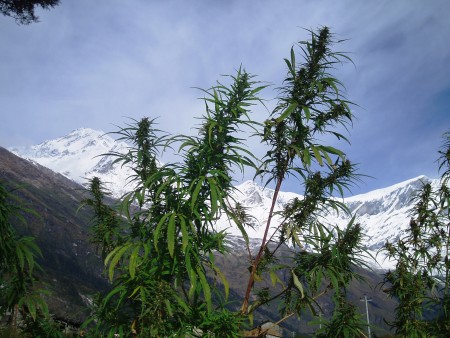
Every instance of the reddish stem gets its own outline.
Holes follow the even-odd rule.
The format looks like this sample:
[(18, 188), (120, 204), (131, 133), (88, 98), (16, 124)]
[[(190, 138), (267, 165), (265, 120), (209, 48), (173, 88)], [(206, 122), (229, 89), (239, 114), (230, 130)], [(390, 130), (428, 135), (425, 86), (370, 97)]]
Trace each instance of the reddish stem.
[(270, 211), (268, 217), (264, 234), (260, 248), (258, 254), (252, 262), (252, 268), (247, 287), (245, 295), (241, 309), (241, 314), (247, 314), (248, 309), (249, 305), (249, 301), (250, 295), (254, 285), (254, 281), (257, 268), (261, 260), (265, 248), (267, 244), (267, 238), (270, 227), (271, 222), (279, 191), (281, 187), (282, 179), (278, 179), (272, 200)]

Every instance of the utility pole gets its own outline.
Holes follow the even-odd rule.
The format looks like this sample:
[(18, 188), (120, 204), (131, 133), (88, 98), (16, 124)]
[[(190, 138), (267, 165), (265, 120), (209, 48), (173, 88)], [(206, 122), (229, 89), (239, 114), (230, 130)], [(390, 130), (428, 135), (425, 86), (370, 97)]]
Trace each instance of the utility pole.
[(365, 296), (364, 294), (364, 298), (360, 298), (360, 301), (364, 301), (365, 302), (366, 312), (367, 322), (368, 334), (368, 338), (372, 337), (371, 336), (370, 322), (369, 318), (368, 303), (368, 302), (372, 301), (372, 299), (368, 299), (366, 294)]

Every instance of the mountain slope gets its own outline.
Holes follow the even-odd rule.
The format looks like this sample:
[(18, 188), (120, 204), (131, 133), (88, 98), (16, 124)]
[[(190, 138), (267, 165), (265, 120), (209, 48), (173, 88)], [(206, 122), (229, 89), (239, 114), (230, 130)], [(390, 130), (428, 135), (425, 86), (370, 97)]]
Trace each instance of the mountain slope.
[[(439, 181), (430, 179), (425, 176), (420, 176), (383, 189), (375, 190), (369, 193), (355, 196), (345, 199), (345, 203), (349, 208), (351, 212), (357, 215), (357, 219), (363, 226), (368, 237), (369, 248), (378, 249), (384, 244), (386, 240), (393, 241), (409, 226), (409, 220), (412, 214), (413, 205), (412, 201), (418, 190), (426, 183), (431, 182), (433, 186), (437, 186)], [(337, 223), (343, 220), (338, 218)]]
[(102, 277), (103, 264), (101, 258), (96, 254), (96, 250), (88, 241), (91, 214), (85, 210), (78, 210), (81, 200), (85, 198), (84, 189), (79, 185), (63, 176), (35, 163), (30, 162), (16, 156), (0, 147), (0, 179), (8, 189), (17, 189), (13, 192), (20, 197), (27, 207), (37, 212), (38, 216), (26, 214), (27, 225), (17, 224), (18, 233), (34, 236), (43, 254), (43, 258), (38, 260), (44, 271), (40, 277), (52, 294), (49, 300), (50, 310), (59, 317), (68, 319), (75, 322), (82, 322), (86, 317), (86, 308), (88, 296), (96, 291), (107, 288), (106, 279)]
[[(116, 141), (102, 132), (86, 128), (78, 129), (63, 137), (26, 148), (11, 148), (13, 152), (24, 158), (34, 161), (64, 175), (81, 184), (85, 183), (87, 178), (97, 176), (107, 183), (114, 197), (120, 197), (127, 189), (126, 182), (131, 173), (129, 169), (113, 163), (114, 158), (110, 156), (98, 156), (106, 153), (127, 151), (127, 144)], [(393, 241), (408, 227), (412, 205), (411, 200), (415, 192), (425, 182), (431, 181), (426, 176), (421, 176), (386, 188), (347, 198), (344, 201), (352, 213), (356, 214), (357, 220), (362, 226), (367, 236), (366, 245), (375, 255), (386, 241)], [(255, 239), (262, 239), (264, 228), (274, 191), (270, 189), (265, 189), (253, 182), (247, 181), (237, 186), (233, 197), (245, 207), (253, 218), (253, 228), (248, 228), (249, 237)], [(350, 219), (347, 215), (331, 212), (324, 216), (324, 220), (331, 225), (345, 226)], [(239, 230), (226, 219), (222, 218), (218, 223), (218, 229), (225, 229), (238, 243)], [(287, 192), (280, 192), (275, 210), (281, 210), (284, 204), (295, 197), (302, 198), (299, 194)], [(392, 266), (392, 262), (385, 261), (380, 255), (379, 262), (384, 269)], [(437, 184), (437, 180), (433, 180), (433, 184)], [(277, 224), (276, 217), (273, 224)], [(258, 241), (253, 240), (256, 246)]]

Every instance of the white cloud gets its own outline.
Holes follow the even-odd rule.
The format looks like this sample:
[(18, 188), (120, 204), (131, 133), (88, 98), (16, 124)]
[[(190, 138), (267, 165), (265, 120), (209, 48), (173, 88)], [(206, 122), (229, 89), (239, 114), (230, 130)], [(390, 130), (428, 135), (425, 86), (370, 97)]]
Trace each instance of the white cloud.
[[(427, 2), (415, 0), (365, 2), (354, 0), (338, 1), (271, 1), (267, 0), (231, 1), (166, 1), (162, 2), (103, 0), (94, 2), (82, 0), (74, 2), (64, 0), (57, 8), (40, 13), (41, 23), (28, 26), (17, 26), (11, 18), (0, 17), (2, 35), (0, 73), (0, 107), (2, 114), (0, 129), (0, 145), (7, 146), (35, 143), (62, 135), (81, 126), (110, 130), (113, 124), (124, 124), (124, 117), (159, 116), (161, 129), (187, 133), (196, 122), (194, 117), (202, 114), (202, 103), (196, 99), (201, 94), (191, 87), (209, 88), (223, 74), (229, 74), (242, 64), (248, 71), (257, 75), (259, 80), (279, 85), (285, 74), (283, 58), (287, 56), (292, 44), (309, 36), (302, 28), (313, 29), (327, 24), (338, 37), (348, 39), (339, 49), (350, 52), (356, 67), (348, 64), (336, 73), (348, 87), (349, 98), (362, 107), (354, 107), (358, 118), (351, 133), (352, 146), (348, 151), (365, 173), (377, 177), (379, 181), (367, 183), (367, 188), (378, 187), (425, 173), (433, 172), (435, 156), (442, 132), (449, 128), (450, 114), (444, 111), (450, 86), (450, 49), (447, 44), (450, 39), (450, 8), (446, 0)], [(274, 97), (277, 93), (268, 89), (263, 95), (267, 98)]]

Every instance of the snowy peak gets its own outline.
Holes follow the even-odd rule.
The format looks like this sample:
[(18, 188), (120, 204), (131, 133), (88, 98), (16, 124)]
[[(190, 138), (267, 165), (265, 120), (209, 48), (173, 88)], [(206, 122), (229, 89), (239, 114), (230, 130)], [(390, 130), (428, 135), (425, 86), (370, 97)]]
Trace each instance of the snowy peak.
[(100, 177), (106, 184), (108, 189), (110, 189), (115, 197), (121, 196), (125, 191), (125, 186), (127, 178), (131, 173), (127, 168), (123, 168), (118, 165), (113, 165), (114, 157), (100, 155), (115, 152), (123, 153), (128, 150), (128, 145), (123, 142), (118, 142), (104, 132), (87, 128), (81, 128), (73, 131), (65, 136), (30, 147), (19, 147), (9, 149), (14, 153), (22, 157), (36, 162), (64, 175), (69, 178), (84, 185), (90, 177), (96, 176)]
[[(243, 205), (252, 206), (258, 206), (265, 205), (269, 202), (270, 205), (274, 194), (274, 190), (269, 188), (264, 188), (253, 181), (250, 180), (236, 186), (236, 197)], [(302, 196), (298, 194), (290, 192), (279, 192), (277, 199), (277, 207), (283, 207), (287, 203), (294, 198), (302, 198)]]
[[(432, 180), (424, 176), (420, 176), (383, 189), (379, 189), (368, 193), (354, 196), (343, 199), (352, 214), (356, 216), (356, 221), (361, 225), (366, 236), (365, 243), (375, 257), (379, 249), (388, 241), (393, 242), (402, 235), (408, 227), (414, 205), (413, 198), (424, 184), (430, 182), (436, 187), (440, 180)], [(274, 191), (270, 189), (264, 189), (253, 182), (248, 181), (236, 187), (235, 199), (240, 202), (254, 219), (253, 228), (247, 229), (249, 237), (261, 238), (270, 208)], [(334, 211), (331, 211), (324, 216), (325, 223), (342, 228), (346, 227), (350, 220), (349, 216), (343, 213), (338, 214)], [(280, 211), (284, 205), (295, 197), (300, 199), (304, 197), (294, 193), (280, 192), (274, 211)], [(223, 223), (219, 222), (220, 228), (225, 229), (232, 235), (240, 235), (236, 227), (225, 227)], [(390, 268), (393, 262), (383, 261), (383, 255), (378, 255), (379, 263), (385, 268)], [(275, 218), (273, 223), (275, 227), (280, 220)]]
[(365, 194), (357, 195), (345, 199), (345, 203), (349, 208), (351, 212), (355, 212), (359, 215), (373, 215), (390, 210), (391, 211), (397, 210), (408, 206), (411, 204), (411, 200), (419, 189), (425, 184), (429, 182), (433, 182), (433, 184), (437, 184), (437, 180), (432, 180), (423, 175), (412, 179), (408, 180), (383, 189), (378, 189)]
[(97, 146), (98, 142), (102, 142), (101, 147), (109, 149), (114, 145), (114, 140), (103, 132), (87, 128), (81, 128), (73, 131), (67, 135), (54, 140), (46, 141), (40, 144), (29, 147), (12, 148), (11, 150), (19, 153), (23, 156), (27, 156), (41, 158), (55, 157), (60, 158), (68, 155), (72, 155), (81, 151), (84, 152)]
[(385, 188), (373, 190), (373, 191), (363, 194), (355, 195), (346, 199), (348, 202), (352, 202), (353, 200), (362, 201), (367, 200), (382, 199), (389, 195), (396, 194), (400, 191), (409, 190), (413, 189), (415, 191), (423, 185), (431, 180), (427, 177), (423, 175), (419, 175), (421, 176), (407, 180)]
[[(367, 236), (367, 244), (370, 249), (377, 250), (381, 248), (387, 240), (393, 242), (403, 234), (408, 227), (414, 206), (414, 198), (419, 190), (427, 183), (431, 183), (435, 188), (439, 183), (438, 179), (431, 180), (425, 176), (420, 176), (383, 189), (379, 189), (365, 194), (355, 196), (345, 199), (345, 203), (353, 214), (357, 217), (356, 219), (362, 226)], [(333, 215), (328, 219), (340, 226), (346, 225), (347, 219), (342, 215)]]

